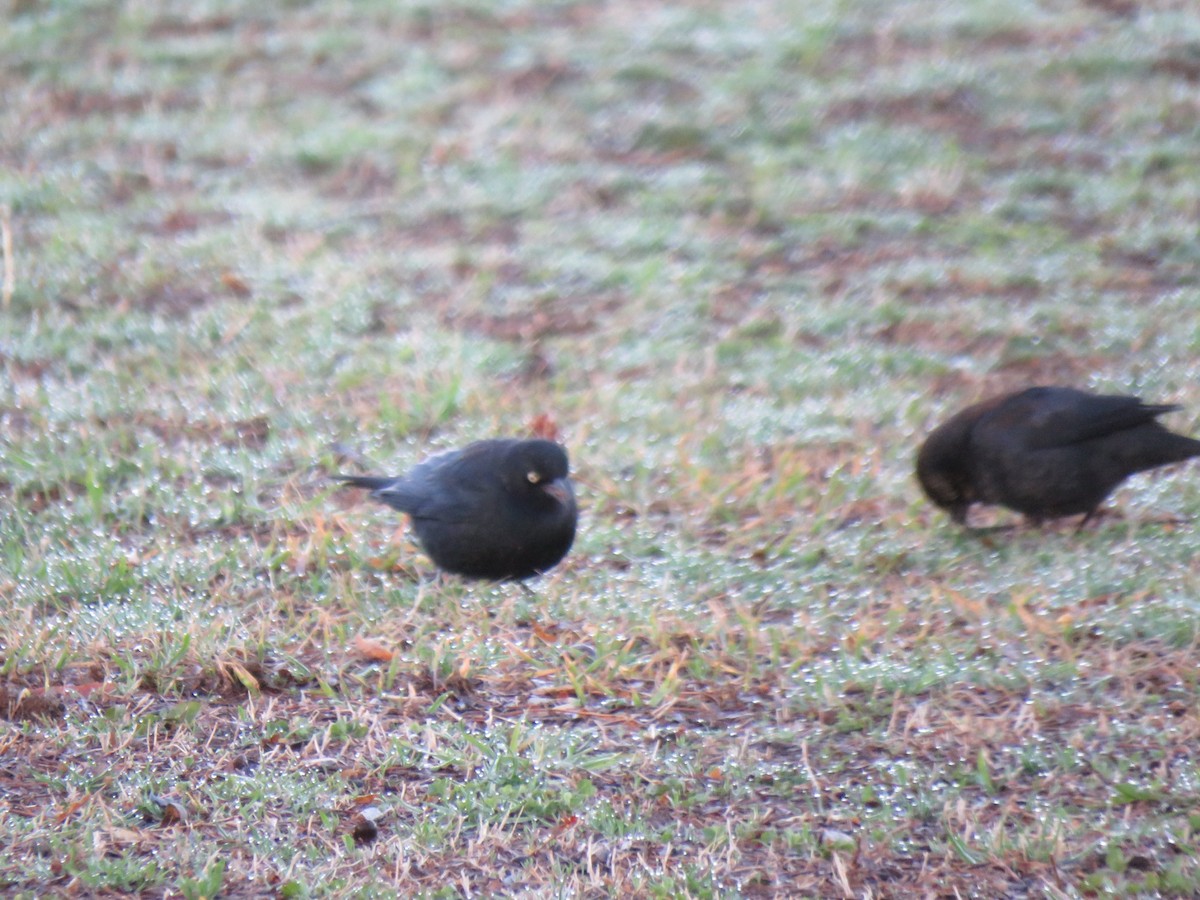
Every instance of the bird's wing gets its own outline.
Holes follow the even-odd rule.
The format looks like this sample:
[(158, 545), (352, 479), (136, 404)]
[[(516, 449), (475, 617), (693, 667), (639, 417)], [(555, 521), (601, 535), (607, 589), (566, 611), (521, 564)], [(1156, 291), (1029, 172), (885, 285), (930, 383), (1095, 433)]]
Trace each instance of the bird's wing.
[(402, 512), (416, 515), (418, 511), (427, 500), (425, 487), (419, 482), (413, 483), (408, 476), (393, 477), (346, 475), (335, 475), (335, 479), (351, 486), (371, 490), (371, 496)]
[(1074, 444), (1105, 436), (1144, 424), (1157, 416), (1178, 408), (1172, 405), (1146, 405), (1137, 397), (1117, 395), (1095, 395), (1073, 389), (1048, 387), (1030, 389), (1013, 396), (989, 415), (987, 427), (1019, 429), (1025, 434), (1027, 446), (1032, 449), (1043, 449)]
[(497, 470), (506, 445), (513, 442), (498, 439), (477, 441), (461, 449), (433, 456), (418, 465), (386, 492), (378, 495), (387, 502), (397, 505), (392, 498), (405, 503), (404, 510), (414, 517), (447, 521), (467, 521), (478, 517), (480, 508), (487, 505), (485, 495), (497, 493), (502, 489)]
[(414, 481), (410, 474), (390, 482), (386, 485), (374, 491), (372, 495), (392, 507), (415, 517), (420, 516), (430, 502), (430, 496), (426, 485), (419, 481)]

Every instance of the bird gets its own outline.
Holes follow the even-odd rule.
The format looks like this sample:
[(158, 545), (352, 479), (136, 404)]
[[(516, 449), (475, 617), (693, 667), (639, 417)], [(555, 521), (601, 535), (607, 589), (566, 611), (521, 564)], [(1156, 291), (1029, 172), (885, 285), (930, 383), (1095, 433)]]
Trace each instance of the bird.
[(1159, 416), (1182, 408), (1173, 404), (1148, 404), (1133, 396), (1095, 394), (1062, 386), (1037, 386), (983, 400), (956, 413), (929, 434), (916, 455), (916, 476), (926, 495), (959, 525), (968, 526), (968, 510), (973, 503), (997, 504), (1021, 513), (1035, 526), (1047, 519), (1083, 514), (1079, 529), (1095, 516), (1101, 503), (1130, 475), (1200, 455), (1200, 441), (1170, 431), (1156, 421)]
[(410, 516), (418, 542), (439, 569), (469, 579), (519, 582), (549, 570), (564, 558), (574, 543), (578, 514), (566, 450), (552, 440), (497, 438), (476, 441), (463, 448), (429, 457), (400, 477), (337, 475), (333, 477), (350, 486), (371, 490), (370, 496)]

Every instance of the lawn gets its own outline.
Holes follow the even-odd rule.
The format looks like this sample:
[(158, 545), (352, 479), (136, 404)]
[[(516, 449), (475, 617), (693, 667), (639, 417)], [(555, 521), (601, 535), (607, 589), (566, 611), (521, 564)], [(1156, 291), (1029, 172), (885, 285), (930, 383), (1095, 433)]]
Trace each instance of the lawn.
[[(949, 412), (984, 395), (1035, 383), (1066, 384), (1183, 405), (1165, 424), (1200, 434), (1200, 11), (1182, 0), (695, 0), (432, 0), (158, 4), (93, 0), (10, 0), (0, 14), (0, 892), (8, 896), (286, 897), (1067, 897), (1200, 895), (1200, 488), (1194, 463), (1131, 478), (1098, 524), (966, 534), (922, 496), (911, 474), (916, 445)], [(388, 474), (482, 436), (554, 433), (569, 448), (583, 518), (572, 555), (531, 588), (438, 578), (398, 515), (329, 480), (365, 458)]]

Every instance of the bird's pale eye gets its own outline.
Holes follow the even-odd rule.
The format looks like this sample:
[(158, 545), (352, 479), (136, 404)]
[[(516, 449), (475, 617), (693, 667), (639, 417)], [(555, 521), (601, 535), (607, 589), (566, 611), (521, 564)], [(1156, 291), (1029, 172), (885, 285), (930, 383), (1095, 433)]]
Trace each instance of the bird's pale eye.
[(528, 481), (532, 484), (538, 484), (541, 480), (541, 475), (536, 471), (531, 471), (527, 473), (527, 477)]

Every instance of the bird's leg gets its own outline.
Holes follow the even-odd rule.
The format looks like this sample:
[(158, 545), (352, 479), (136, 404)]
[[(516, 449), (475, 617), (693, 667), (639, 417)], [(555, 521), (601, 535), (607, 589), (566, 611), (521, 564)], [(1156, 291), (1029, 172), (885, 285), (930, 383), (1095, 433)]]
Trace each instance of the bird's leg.
[(1118, 509), (1105, 509), (1098, 506), (1089, 511), (1084, 515), (1075, 531), (1077, 535), (1084, 527), (1090, 523), (1094, 523), (1105, 518), (1110, 518), (1121, 520), (1125, 518), (1122, 512)]

